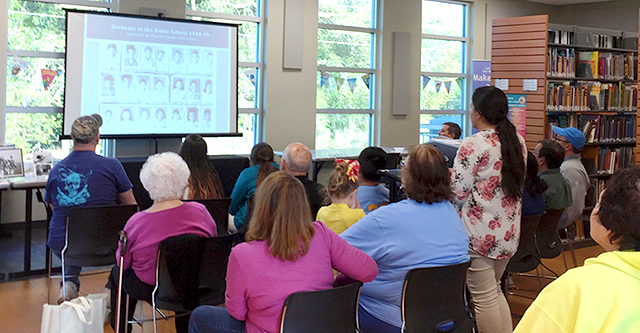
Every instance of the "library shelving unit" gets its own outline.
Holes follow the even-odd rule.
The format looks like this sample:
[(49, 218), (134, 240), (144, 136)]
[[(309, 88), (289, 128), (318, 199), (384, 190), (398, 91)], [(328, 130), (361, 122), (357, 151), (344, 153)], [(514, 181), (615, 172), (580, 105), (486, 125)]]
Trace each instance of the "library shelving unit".
[[(636, 144), (640, 130), (637, 107), (640, 103), (638, 91), (638, 41), (639, 33), (568, 25), (549, 24), (548, 15), (496, 19), (492, 20), (491, 65), (491, 82), (495, 85), (497, 79), (508, 80), (507, 94), (526, 95), (526, 134), (525, 139), (528, 149), (533, 149), (539, 140), (552, 137), (551, 125), (576, 127), (584, 132), (587, 142), (582, 152), (583, 161), (588, 161), (592, 167), (588, 169), (594, 188), (592, 193), (595, 197), (612, 172), (621, 167), (626, 167), (640, 163), (640, 148)], [(527, 80), (526, 87), (522, 84)]]

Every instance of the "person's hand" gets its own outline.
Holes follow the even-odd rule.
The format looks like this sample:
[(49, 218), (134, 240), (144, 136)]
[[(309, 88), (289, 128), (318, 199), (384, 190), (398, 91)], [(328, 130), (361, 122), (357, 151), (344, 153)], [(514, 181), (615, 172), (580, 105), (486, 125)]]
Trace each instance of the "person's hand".
[(353, 209), (361, 209), (360, 203), (357, 197), (356, 197), (354, 201), (354, 207), (351, 208)]

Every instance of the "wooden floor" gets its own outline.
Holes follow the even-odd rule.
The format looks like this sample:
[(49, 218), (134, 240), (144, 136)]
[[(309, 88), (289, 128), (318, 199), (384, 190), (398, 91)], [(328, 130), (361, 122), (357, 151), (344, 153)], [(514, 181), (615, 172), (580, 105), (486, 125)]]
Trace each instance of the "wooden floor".
[[(39, 278), (24, 281), (0, 283), (0, 304), (2, 304), (2, 311), (0, 311), (0, 332), (39, 332), (43, 303), (54, 303), (59, 293), (60, 278)], [(108, 273), (81, 276), (81, 293), (100, 293), (103, 289), (108, 277)], [(531, 299), (518, 296), (508, 296), (509, 301), (514, 318), (514, 326), (531, 303)], [(598, 246), (594, 246), (576, 250), (576, 254), (578, 265), (582, 265), (585, 259), (599, 255), (603, 250)], [(536, 278), (516, 276), (513, 284), (518, 288), (539, 290), (538, 280)], [(552, 259), (543, 259), (543, 263), (559, 275), (565, 272), (562, 256)], [(159, 321), (158, 332), (175, 332), (173, 320)], [(147, 323), (142, 328), (134, 324), (134, 332), (153, 332), (153, 323)], [(535, 297), (537, 292), (517, 290), (515, 292)], [(144, 305), (145, 317), (150, 318), (150, 306)], [(567, 260), (569, 268), (574, 267), (570, 256), (567, 252)], [(105, 325), (105, 332), (114, 332), (109, 325)], [(552, 274), (545, 269), (546, 276)], [(545, 285), (552, 280), (545, 279)]]

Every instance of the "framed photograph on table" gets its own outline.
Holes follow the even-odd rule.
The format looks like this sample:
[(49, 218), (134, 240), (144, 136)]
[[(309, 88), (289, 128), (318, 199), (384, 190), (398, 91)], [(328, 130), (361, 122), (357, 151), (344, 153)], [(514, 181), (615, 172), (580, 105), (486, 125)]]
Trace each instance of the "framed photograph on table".
[(22, 157), (22, 153), (21, 149), (13, 148), (8, 149), (0, 149), (0, 177), (13, 177), (24, 176), (24, 170)]

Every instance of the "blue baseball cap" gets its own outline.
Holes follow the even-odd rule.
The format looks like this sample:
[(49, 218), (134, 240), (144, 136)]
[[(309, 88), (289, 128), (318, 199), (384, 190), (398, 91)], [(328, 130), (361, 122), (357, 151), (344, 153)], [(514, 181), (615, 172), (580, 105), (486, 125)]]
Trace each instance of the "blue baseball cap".
[(561, 128), (556, 126), (552, 126), (552, 131), (558, 135), (565, 137), (569, 143), (571, 143), (574, 148), (580, 149), (584, 146), (585, 142), (585, 137), (582, 131), (574, 127)]

